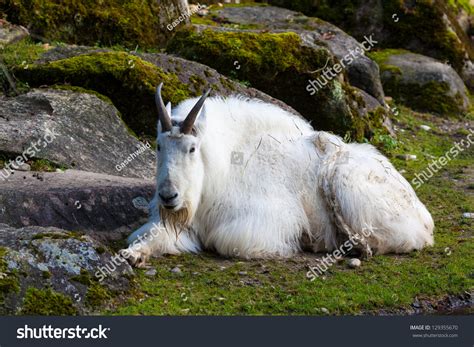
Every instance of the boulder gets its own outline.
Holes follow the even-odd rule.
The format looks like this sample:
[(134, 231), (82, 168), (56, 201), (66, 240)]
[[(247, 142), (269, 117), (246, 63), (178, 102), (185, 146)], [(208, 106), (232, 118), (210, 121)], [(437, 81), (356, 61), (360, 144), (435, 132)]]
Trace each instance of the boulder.
[[(358, 50), (364, 51), (361, 43), (334, 25), (319, 19), (305, 16), (300, 13), (278, 7), (268, 6), (263, 7), (255, 6), (247, 7), (226, 7), (213, 11), (213, 17), (216, 22), (226, 23), (228, 25), (236, 25), (275, 32), (288, 31), (297, 33), (305, 43), (316, 47), (325, 46), (341, 61), (349, 54)], [(361, 89), (378, 100), (383, 106), (384, 102), (384, 94), (380, 80), (377, 64), (363, 54), (357, 54), (346, 67), (348, 78), (350, 84)]]
[(382, 82), (386, 93), (400, 102), (416, 110), (424, 112), (430, 112), (443, 115), (461, 115), (469, 111), (471, 106), (468, 96), (468, 92), (462, 80), (453, 68), (448, 65), (429, 57), (404, 51), (390, 50), (386, 50), (373, 53), (372, 56), (380, 65)]
[(5, 20), (0, 18), (0, 48), (8, 44), (22, 39), (28, 36), (29, 34), (27, 29), (23, 27), (18, 25), (14, 25)]
[(13, 159), (23, 154), (19, 161), (45, 159), (57, 165), (88, 171), (128, 177), (153, 178), (155, 170), (155, 152), (134, 137), (121, 119), (117, 110), (110, 101), (99, 95), (68, 90), (37, 89), (16, 97), (0, 97), (0, 152), (7, 154), (8, 158)]
[[(147, 215), (147, 201), (150, 201), (154, 193), (155, 181), (121, 177), (73, 170), (67, 170), (63, 172), (28, 172), (16, 171), (5, 180), (1, 182), (0, 201), (0, 223), (5, 223), (16, 228), (28, 226), (56, 227), (68, 230), (75, 230), (92, 233), (98, 237), (119, 237), (127, 235), (146, 221)], [(4, 174), (4, 169), (0, 173)]]
[[(92, 237), (51, 227), (47, 228), (34, 226), (19, 228), (15, 228), (0, 223), (0, 314), (41, 315), (62, 315), (91, 314), (107, 306), (108, 302), (125, 294), (131, 289), (131, 278), (133, 271), (127, 262), (111, 261), (114, 252)], [(100, 274), (102, 269), (106, 276)]]
[(82, 0), (76, 1), (68, 0), (60, 3), (50, 0), (39, 0), (25, 1), (5, 0), (0, 3), (0, 10), (11, 23), (23, 25), (29, 29), (32, 36), (46, 42), (58, 41), (75, 44), (98, 45), (119, 45), (131, 48), (149, 48), (164, 44), (170, 37), (177, 26), (185, 24), (188, 20), (188, 14), (187, 0), (145, 0), (135, 0), (127, 1), (113, 0), (94, 2)]
[[(130, 128), (141, 137), (153, 139), (156, 135), (157, 114), (154, 99), (155, 88), (160, 82), (164, 82), (163, 99), (175, 105), (187, 98), (197, 96), (203, 93), (206, 88), (211, 87), (214, 94), (226, 96), (233, 94), (239, 94), (250, 97), (258, 98), (264, 101), (276, 104), (293, 113), (298, 114), (295, 110), (281, 102), (259, 91), (232, 80), (220, 74), (213, 69), (198, 63), (160, 53), (146, 53), (142, 54), (107, 50), (81, 46), (58, 46), (42, 52), (29, 62), (26, 68), (13, 59), (9, 67), (19, 81), (27, 82), (29, 86), (60, 85), (65, 84), (84, 88), (95, 91), (109, 98), (121, 113), (123, 119)], [(27, 51), (29, 46), (20, 48)], [(11, 53), (8, 57), (15, 54)]]
[(321, 18), (335, 24), (360, 41), (367, 35), (373, 34), (379, 42), (379, 48), (401, 48), (432, 57), (444, 62), (449, 62), (460, 75), (466, 62), (474, 59), (474, 47), (464, 24), (458, 21), (460, 14), (468, 17), (464, 22), (472, 22), (473, 11), (469, 1), (448, 1), (444, 0), (422, 1), (394, 0), (370, 0), (366, 1), (356, 0), (341, 1), (337, 2), (328, 0), (312, 1), (270, 0), (271, 4), (302, 12), (309, 16), (313, 16)]
[(323, 74), (327, 72), (324, 68), (335, 66), (337, 59), (326, 46), (306, 43), (299, 35), (293, 32), (260, 32), (253, 30), (236, 29), (212, 26), (197, 25), (190, 28), (180, 30), (169, 43), (167, 51), (181, 56), (187, 59), (193, 59), (217, 69), (220, 73), (248, 83), (295, 108), (318, 129), (333, 131), (343, 135), (350, 133), (355, 139), (360, 139), (367, 134), (371, 122), (370, 115), (359, 116), (365, 107), (363, 98), (356, 96), (357, 92), (350, 85), (343, 74), (333, 74), (333, 78), (326, 79), (324, 86), (312, 90), (310, 83), (323, 79)]

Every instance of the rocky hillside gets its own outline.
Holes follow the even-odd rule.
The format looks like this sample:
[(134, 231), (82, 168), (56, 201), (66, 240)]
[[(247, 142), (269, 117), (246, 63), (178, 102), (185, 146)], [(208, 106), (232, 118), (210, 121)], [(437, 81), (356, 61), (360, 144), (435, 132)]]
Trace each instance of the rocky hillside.
[(433, 214), (436, 226), (434, 247), (410, 255), (376, 257), (357, 267), (340, 262), (314, 283), (305, 278), (308, 268), (324, 255), (303, 254), (290, 261), (245, 261), (222, 259), (207, 253), (197, 256), (171, 256), (153, 260), (148, 269), (138, 270), (116, 260), (116, 254), (125, 244), (126, 237), (147, 219), (149, 201), (154, 193), (156, 121), (154, 90), (163, 81), (163, 98), (174, 105), (211, 87), (211, 95), (228, 96), (238, 94), (272, 103), (309, 120), (315, 129), (331, 131), (351, 141), (372, 143), (387, 155), (410, 181), (427, 172), (427, 168), (474, 132), (473, 97), (473, 10), (468, 1), (342, 1), (338, 2), (269, 0), (267, 4), (222, 5), (218, 3), (201, 7), (184, 0), (137, 1), (63, 1), (60, 6), (53, 1), (0, 0), (0, 314), (57, 315), (82, 314), (382, 314), (464, 310), (472, 304), (473, 278), (474, 146), (467, 146), (417, 188), (417, 193)]

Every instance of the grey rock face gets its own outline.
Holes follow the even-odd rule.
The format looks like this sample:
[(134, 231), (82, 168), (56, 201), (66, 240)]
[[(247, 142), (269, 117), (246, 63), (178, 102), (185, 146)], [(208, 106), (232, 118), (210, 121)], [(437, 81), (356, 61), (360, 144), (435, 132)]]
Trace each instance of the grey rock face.
[[(363, 50), (362, 45), (355, 39), (334, 25), (316, 18), (307, 17), (297, 12), (277, 7), (261, 7), (254, 6), (250, 7), (227, 7), (217, 12), (222, 21), (244, 25), (253, 25), (259, 28), (277, 32), (284, 31), (289, 31), (294, 32), (300, 35), (306, 44), (314, 46), (326, 46), (339, 60), (343, 60), (345, 56), (356, 50)], [(379, 76), (379, 70), (377, 64), (363, 54), (357, 54), (353, 62), (346, 66), (350, 84), (363, 90), (375, 98), (382, 104), (384, 104), (384, 94)]]
[[(51, 290), (60, 295), (64, 298), (63, 307), (55, 307), (59, 312), (49, 312), (53, 314), (64, 312), (83, 314), (91, 312), (90, 304), (96, 300), (93, 295), (98, 292), (118, 295), (125, 292), (130, 286), (129, 278), (134, 273), (128, 263), (122, 262), (112, 268), (111, 261), (112, 251), (103, 246), (100, 242), (88, 236), (72, 233), (56, 228), (28, 227), (16, 229), (4, 224), (0, 224), (0, 262), (2, 275), (0, 281), (2, 289), (0, 304), (0, 313), (5, 314), (32, 314), (31, 306), (24, 312), (24, 305), (28, 305), (25, 295), (33, 288), (40, 291)], [(102, 268), (111, 268), (107, 277), (100, 281), (95, 274)], [(34, 307), (34, 305), (40, 306), (46, 304), (36, 297), (35, 302), (30, 302), (35, 312), (44, 312), (44, 307)]]
[(411, 53), (391, 55), (385, 62), (382, 67), (381, 77), (387, 94), (396, 98), (416, 110), (423, 111), (429, 111), (441, 114), (454, 114), (466, 112), (470, 106), (470, 102), (467, 94), (467, 90), (462, 80), (453, 68), (432, 58), (417, 54)]
[(35, 158), (46, 159), (56, 164), (87, 171), (130, 177), (153, 178), (155, 170), (155, 153), (129, 133), (118, 112), (112, 104), (106, 102), (91, 94), (60, 90), (46, 90), (36, 89), (26, 94), (12, 98), (0, 97), (0, 151), (16, 156), (28, 151), (25, 155), (28, 159)]
[(147, 211), (140, 205), (136, 204), (136, 199), (150, 201), (154, 192), (154, 181), (114, 176), (70, 170), (63, 173), (21, 172), (15, 172), (5, 181), (1, 181), (0, 200), (0, 223), (6, 223), (13, 227), (33, 226), (34, 225), (46, 227), (53, 226), (68, 230), (74, 230), (98, 233), (105, 232), (122, 232), (129, 233), (146, 221)]
[(8, 22), (0, 18), (0, 46), (2, 46), (19, 40), (23, 38), (28, 36), (29, 34), (27, 29), (19, 25), (15, 25)]

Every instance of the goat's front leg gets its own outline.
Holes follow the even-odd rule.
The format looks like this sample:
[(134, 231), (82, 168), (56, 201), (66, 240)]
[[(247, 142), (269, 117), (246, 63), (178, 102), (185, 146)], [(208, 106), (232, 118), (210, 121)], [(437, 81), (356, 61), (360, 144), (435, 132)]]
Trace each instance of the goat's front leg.
[(183, 252), (200, 252), (200, 247), (199, 242), (196, 236), (187, 230), (183, 230), (177, 233), (172, 232), (166, 229), (161, 222), (156, 222), (150, 221), (134, 232), (128, 239), (129, 247), (120, 251), (121, 255), (128, 260), (131, 265), (141, 268), (145, 267), (150, 257), (165, 254), (179, 254)]

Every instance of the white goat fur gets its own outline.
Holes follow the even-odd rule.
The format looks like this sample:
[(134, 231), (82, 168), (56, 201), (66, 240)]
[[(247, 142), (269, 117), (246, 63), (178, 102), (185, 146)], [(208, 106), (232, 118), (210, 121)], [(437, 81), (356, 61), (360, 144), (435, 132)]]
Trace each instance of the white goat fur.
[[(202, 249), (212, 249), (222, 255), (249, 258), (276, 257), (288, 257), (305, 248), (316, 252), (333, 250), (340, 245), (339, 234), (359, 234), (368, 227), (371, 232), (366, 245), (373, 253), (406, 252), (433, 244), (433, 221), (430, 214), (417, 197), (413, 189), (385, 157), (369, 144), (345, 144), (340, 137), (324, 132), (314, 131), (308, 122), (273, 105), (250, 99), (232, 97), (207, 99), (195, 125), (200, 144), (196, 154), (201, 168), (188, 173), (174, 161), (174, 172), (168, 164), (158, 164), (157, 186), (166, 174), (180, 187), (180, 193), (190, 206), (190, 225), (182, 230), (170, 230), (160, 219), (158, 194), (150, 204), (151, 214), (149, 222), (129, 236), (129, 244), (150, 231), (154, 223), (159, 224), (159, 232), (137, 251), (129, 248), (134, 264), (144, 261), (151, 255), (197, 252)], [(190, 99), (181, 103), (172, 113), (172, 121), (182, 121), (198, 99)], [(159, 134), (158, 141), (174, 135), (176, 142), (181, 142), (177, 125), (171, 132)], [(243, 153), (243, 163), (230, 163), (233, 153)]]

